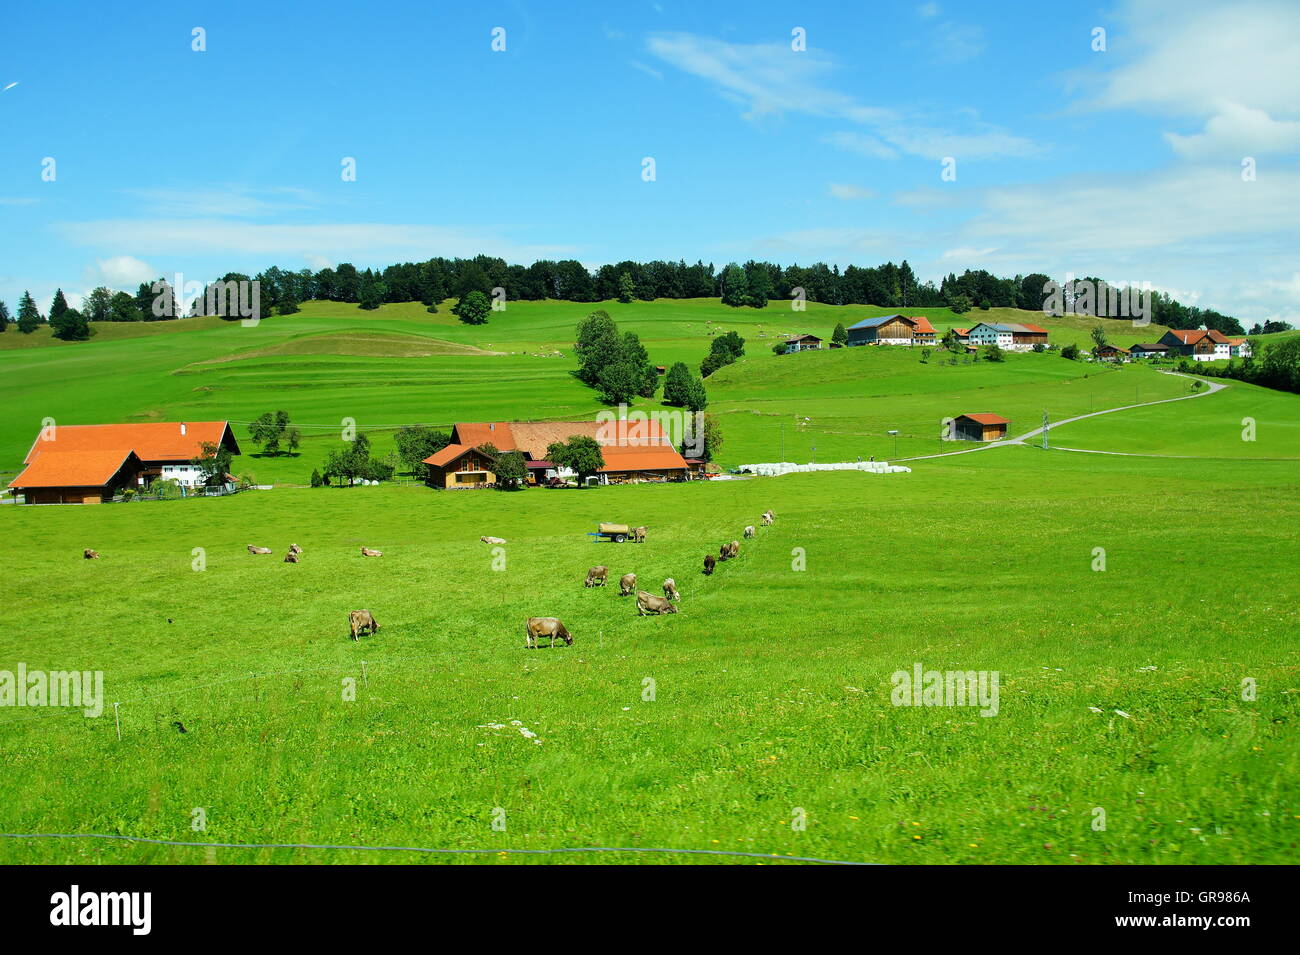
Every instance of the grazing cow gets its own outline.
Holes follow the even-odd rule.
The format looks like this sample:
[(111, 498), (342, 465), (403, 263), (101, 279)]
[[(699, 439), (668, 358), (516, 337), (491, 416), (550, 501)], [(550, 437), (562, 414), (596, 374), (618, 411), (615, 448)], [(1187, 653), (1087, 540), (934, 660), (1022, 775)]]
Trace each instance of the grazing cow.
[(676, 587), (674, 578), (666, 578), (663, 583), (663, 589), (665, 597), (671, 600), (680, 601), (680, 595)]
[(729, 543), (722, 545), (720, 549), (720, 559), (725, 561), (737, 557), (739, 553), (739, 542), (734, 540)]
[(481, 536), (480, 541), (484, 543), (496, 545), (504, 544), (508, 543), (505, 539), (493, 536)]
[(550, 617), (529, 617), (526, 622), (526, 648), (537, 648), (538, 637), (550, 637), (550, 646), (554, 647), (554, 642), (557, 635), (567, 645), (572, 645), (573, 637), (558, 618)]
[(380, 628), (372, 613), (368, 609), (349, 612), (349, 619), (351, 638), (356, 640), (368, 630), (372, 634), (376, 634)]
[(284, 562), (289, 563), (299, 563), (299, 554), (291, 550), (285, 554)]
[(644, 526), (633, 529), (634, 542), (639, 543), (644, 543), (646, 539), (647, 528)]
[(706, 554), (704, 561), (704, 566), (703, 573), (710, 576), (713, 572), (716, 564), (716, 560), (712, 554)]
[(636, 591), (636, 602), (639, 615), (656, 615), (668, 613), (678, 613), (678, 607), (668, 599), (643, 591)]
[(589, 569), (584, 585), (586, 587), (604, 586), (606, 582), (608, 573), (608, 568), (603, 565), (598, 565)]
[(625, 596), (633, 594), (636, 588), (636, 575), (633, 573), (627, 573), (620, 578), (620, 596)]
[(100, 555), (98, 552), (92, 549), (86, 548), (83, 552), (83, 559), (99, 559)]
[(248, 552), (253, 555), (262, 555), (271, 554), (272, 552), (270, 548), (256, 546), (254, 545), (248, 545), (247, 548)]
[(294, 554), (301, 554), (303, 551), (301, 547), (295, 543), (294, 543), (289, 546), (289, 551)]
[(762, 518), (762, 524), (766, 526), (774, 523), (775, 515), (770, 509), (763, 513)]
[(362, 546), (360, 549), (361, 555), (367, 557), (382, 557), (383, 555), (381, 551)]
[(756, 533), (756, 529), (754, 525), (749, 525), (744, 528), (743, 534), (744, 538), (749, 539), (754, 537)]

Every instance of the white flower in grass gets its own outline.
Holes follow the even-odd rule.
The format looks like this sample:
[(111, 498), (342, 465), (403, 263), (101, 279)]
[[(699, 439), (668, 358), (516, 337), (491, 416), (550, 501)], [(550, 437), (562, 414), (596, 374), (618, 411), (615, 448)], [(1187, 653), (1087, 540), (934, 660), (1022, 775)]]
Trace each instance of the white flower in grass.
[(1119, 709), (1115, 709), (1114, 713), (1126, 719), (1131, 719), (1132, 717), (1127, 713)]

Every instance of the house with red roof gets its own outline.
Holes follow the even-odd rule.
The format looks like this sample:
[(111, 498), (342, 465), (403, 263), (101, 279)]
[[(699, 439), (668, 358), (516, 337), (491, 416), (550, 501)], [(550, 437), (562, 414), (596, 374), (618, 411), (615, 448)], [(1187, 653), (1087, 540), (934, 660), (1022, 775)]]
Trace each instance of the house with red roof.
[(191, 462), (204, 455), (204, 444), (220, 445), (236, 456), (241, 452), (228, 421), (200, 422), (154, 422), (134, 424), (78, 425), (49, 425), (39, 433), (24, 460), (24, 468), (8, 487), (26, 503), (99, 503), (130, 487), (143, 487), (156, 478), (175, 480), (181, 487), (197, 487), (203, 483), (200, 468)]
[(496, 485), (495, 460), (499, 453), (519, 451), (529, 472), (529, 483), (542, 484), (553, 478), (565, 479), (573, 476), (546, 458), (550, 444), (567, 442), (574, 436), (593, 437), (600, 445), (605, 463), (593, 480), (601, 484), (682, 481), (699, 471), (686, 461), (663, 432), (658, 423), (650, 419), (622, 419), (609, 421), (457, 423), (453, 428), (451, 444), (423, 460), (428, 469), (427, 483), (441, 489), (488, 487)]
[(1159, 339), (1159, 343), (1169, 347), (1170, 353), (1189, 357), (1196, 361), (1210, 361), (1231, 358), (1231, 345), (1229, 339), (1217, 330), (1202, 328), (1194, 330), (1169, 330)]

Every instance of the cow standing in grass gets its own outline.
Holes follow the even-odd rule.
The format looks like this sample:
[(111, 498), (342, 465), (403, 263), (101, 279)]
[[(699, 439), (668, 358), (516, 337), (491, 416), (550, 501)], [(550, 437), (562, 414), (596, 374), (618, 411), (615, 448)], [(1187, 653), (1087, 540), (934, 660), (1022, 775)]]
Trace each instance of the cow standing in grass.
[(300, 555), (303, 551), (301, 547), (295, 543), (292, 543), (289, 548), (289, 552), (295, 555)]
[(584, 587), (591, 587), (604, 586), (606, 582), (608, 573), (608, 568), (603, 565), (598, 565), (589, 569), (587, 576), (584, 583)]
[(355, 641), (368, 630), (372, 634), (376, 634), (380, 628), (373, 615), (367, 609), (349, 612), (349, 621), (351, 637)]
[(744, 528), (743, 535), (745, 539), (750, 539), (756, 536), (756, 529), (754, 525), (749, 525)]
[(647, 527), (642, 526), (634, 529), (633, 532), (633, 539), (635, 543), (644, 543), (646, 539)]
[(775, 515), (770, 509), (763, 513), (762, 518), (762, 524), (766, 526), (774, 523)]
[(663, 589), (665, 597), (676, 602), (680, 600), (680, 595), (676, 587), (674, 578), (666, 578), (663, 583)]
[(626, 596), (635, 593), (637, 579), (635, 573), (627, 573), (620, 578), (620, 596)]
[(549, 637), (552, 648), (557, 636), (567, 645), (572, 645), (574, 639), (565, 626), (558, 618), (550, 617), (531, 617), (526, 620), (526, 648), (532, 649), (538, 646), (537, 640), (541, 637)]
[(289, 563), (293, 563), (295, 564), (299, 562), (299, 554), (291, 550), (285, 554), (284, 562)]
[(716, 563), (715, 557), (711, 554), (706, 554), (704, 561), (704, 566), (703, 571), (704, 575), (711, 575), (714, 571)]
[(639, 615), (647, 615), (672, 614), (678, 613), (678, 607), (668, 599), (643, 591), (636, 591), (636, 602)]

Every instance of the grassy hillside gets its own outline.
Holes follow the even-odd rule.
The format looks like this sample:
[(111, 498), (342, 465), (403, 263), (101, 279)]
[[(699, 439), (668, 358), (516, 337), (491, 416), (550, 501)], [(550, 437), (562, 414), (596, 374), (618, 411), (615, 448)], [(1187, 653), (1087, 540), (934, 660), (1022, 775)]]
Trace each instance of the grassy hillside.
[[(111, 832), (219, 842), (313, 842), (499, 849), (599, 844), (710, 848), (886, 862), (1284, 862), (1292, 858), (1298, 758), (1296, 609), (1283, 599), (1300, 567), (1287, 522), (1260, 516), (1289, 512), (1297, 489), (1293, 465), (1225, 463), (1212, 473), (1177, 462), (1001, 450), (928, 462), (909, 475), (830, 474), (683, 486), (435, 495), (421, 488), (282, 490), (215, 500), (77, 508), (4, 508), (0, 558), (8, 571), (11, 616), (26, 623), (0, 646), (4, 666), (105, 668), (109, 701), (121, 701), (122, 742), (112, 719), (49, 711), (0, 712), (10, 771), (2, 790), (6, 831)], [(4, 841), (0, 862), (411, 861), (305, 850), (202, 850), (134, 845)], [(986, 719), (970, 708), (901, 708), (890, 705), (891, 673), (924, 667), (999, 671), (1000, 712)], [(614, 588), (584, 590), (583, 572), (598, 561), (637, 574), (648, 590), (672, 574), (683, 592), (680, 615), (642, 619)], [(699, 558), (771, 506), (779, 519), (711, 579), (699, 574)], [(521, 623), (530, 614), (561, 615), (577, 637), (574, 647), (525, 651)], [(646, 545), (594, 544), (583, 532), (610, 517), (650, 524)], [(346, 611), (365, 606), (382, 622), (379, 636), (347, 640)], [(505, 536), (507, 565), (497, 571), (481, 533)], [(58, 605), (77, 608), (75, 628), (49, 609), (55, 579)], [(301, 565), (279, 562), (290, 540), (306, 548)], [(207, 810), (207, 831), (190, 830), (193, 807)], [(1258, 681), (1258, 701), (1240, 699), (1244, 677)], [(245, 543), (272, 545), (274, 557), (249, 557)], [(506, 809), (506, 832), (491, 829), (494, 808)], [(382, 560), (360, 558), (359, 543), (383, 549)], [(343, 700), (343, 678), (357, 680), (356, 702)], [(206, 548), (206, 570), (193, 570), (193, 547)], [(1097, 546), (1107, 550), (1106, 572), (1092, 570)], [(1106, 831), (1093, 830), (1096, 806), (1107, 811)], [(88, 544), (104, 553), (97, 563), (79, 559)], [(791, 830), (795, 812), (807, 813), (807, 831)], [(791, 566), (795, 547), (806, 554), (806, 571)], [(490, 854), (483, 861), (546, 861)]]
[[(0, 471), (12, 476), (46, 416), (65, 424), (131, 420), (230, 419), (243, 440), (246, 424), (267, 410), (286, 409), (307, 438), (299, 455), (262, 459), (251, 446), (235, 468), (264, 482), (303, 483), (336, 440), (346, 416), (371, 433), (380, 454), (391, 448), (391, 430), (413, 422), (449, 426), (456, 421), (512, 418), (591, 418), (601, 407), (594, 393), (572, 378), (574, 326), (595, 306), (560, 302), (514, 303), (483, 326), (464, 326), (446, 308), (432, 315), (417, 303), (389, 305), (370, 313), (342, 303), (311, 302), (294, 316), (266, 319), (253, 328), (213, 318), (109, 327), (89, 343), (0, 351), (0, 394), (8, 411), (0, 434)], [(821, 459), (895, 455), (888, 429), (903, 431), (898, 455), (932, 451), (942, 418), (968, 411), (994, 411), (1035, 427), (1046, 409), (1054, 418), (1139, 397), (1172, 396), (1180, 386), (1143, 368), (1110, 373), (1048, 355), (1013, 356), (1003, 365), (921, 365), (919, 349), (863, 349), (775, 357), (772, 343), (804, 330), (828, 337), (837, 322), (851, 323), (889, 309), (811, 305), (801, 314), (781, 307), (730, 309), (713, 300), (603, 303), (623, 329), (638, 332), (658, 365), (684, 361), (696, 368), (708, 350), (711, 336), (734, 329), (747, 339), (746, 359), (709, 379), (712, 408), (724, 425), (723, 463), (730, 465), (780, 457), (783, 424), (789, 460)], [(1088, 337), (1081, 320), (1069, 317), (1052, 333), (1057, 341)], [(941, 327), (974, 322), (941, 310), (923, 310)], [(990, 309), (988, 320), (1044, 320), (1041, 315)], [(27, 337), (5, 333), (0, 344)]]
[[(0, 710), (0, 733), (12, 771), (0, 786), (6, 832), (100, 832), (215, 842), (311, 842), (500, 850), (590, 845), (718, 849), (882, 862), (1270, 863), (1293, 857), (1300, 750), (1294, 737), (1300, 664), (1292, 589), (1300, 558), (1291, 541), (1300, 449), (1300, 397), (1232, 383), (1218, 394), (1100, 416), (1057, 428), (1053, 445), (1184, 457), (1128, 457), (1009, 446), (913, 461), (911, 474), (824, 473), (751, 480), (553, 491), (438, 493), (424, 487), (280, 488), (226, 498), (77, 507), (0, 507), (0, 552), (13, 626), (0, 641), (0, 668), (102, 669), (122, 724), (59, 710)], [(244, 457), (235, 466), (265, 481), (302, 482), (351, 416), (386, 449), (393, 428), (412, 421), (593, 416), (601, 406), (571, 375), (573, 328), (588, 306), (520, 303), (479, 329), (405, 305), (363, 314), (351, 306), (311, 302), (302, 314), (249, 327), (219, 322), (86, 344), (0, 351), (0, 468), (15, 468), (45, 415), (62, 422), (220, 418), (242, 423), (281, 407), (310, 435), (298, 457)], [(1142, 365), (1102, 367), (1033, 354), (956, 365), (904, 348), (858, 348), (776, 357), (772, 341), (869, 312), (813, 306), (798, 318), (699, 301), (607, 306), (661, 364), (702, 359), (711, 334), (736, 328), (747, 340), (747, 356), (708, 380), (725, 439), (722, 462), (789, 461), (879, 458), (914, 455), (953, 450), (938, 440), (942, 417), (985, 410), (1011, 417), (1013, 435), (1078, 414), (1188, 394), (1192, 383)], [(407, 861), (404, 856), (3, 840), (0, 862)], [(922, 668), (999, 673), (1001, 696), (996, 717), (965, 707), (894, 707), (892, 674)], [(628, 598), (580, 582), (597, 562), (653, 591), (670, 575), (684, 594), (679, 615), (639, 618)], [(702, 559), (768, 508), (779, 518), (711, 578), (699, 573)], [(573, 647), (525, 651), (522, 624), (528, 615), (559, 615), (577, 637)], [(595, 543), (585, 533), (603, 519), (649, 525), (646, 545)], [(365, 606), (383, 627), (357, 644), (347, 638), (346, 613)], [(301, 564), (280, 561), (291, 541), (306, 548)], [(484, 533), (508, 539), (501, 554), (477, 540)], [(208, 829), (190, 829), (194, 808), (207, 811)], [(1241, 441), (1245, 417), (1256, 420), (1256, 442)], [(486, 861), (548, 861), (493, 852)]]

